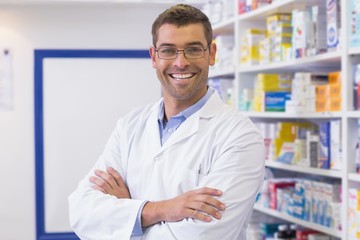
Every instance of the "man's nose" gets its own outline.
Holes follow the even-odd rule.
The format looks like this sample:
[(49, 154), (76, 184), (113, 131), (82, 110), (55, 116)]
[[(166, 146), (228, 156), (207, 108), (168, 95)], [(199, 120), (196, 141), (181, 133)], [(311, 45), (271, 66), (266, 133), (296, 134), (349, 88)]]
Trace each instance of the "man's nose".
[(189, 63), (188, 59), (185, 56), (185, 52), (182, 50), (178, 50), (177, 55), (175, 61), (175, 65), (180, 68), (182, 68), (188, 65)]

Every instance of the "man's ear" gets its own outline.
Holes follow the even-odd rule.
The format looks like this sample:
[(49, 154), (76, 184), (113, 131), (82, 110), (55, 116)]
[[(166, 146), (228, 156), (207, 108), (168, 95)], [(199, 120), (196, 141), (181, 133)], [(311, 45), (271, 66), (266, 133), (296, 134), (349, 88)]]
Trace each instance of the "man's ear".
[(216, 55), (217, 49), (216, 43), (214, 42), (212, 42), (209, 48), (210, 48), (209, 65), (212, 66), (215, 64)]
[(155, 46), (154, 48), (153, 46), (149, 48), (149, 52), (151, 59), (152, 63), (152, 67), (155, 68), (156, 68), (156, 53)]

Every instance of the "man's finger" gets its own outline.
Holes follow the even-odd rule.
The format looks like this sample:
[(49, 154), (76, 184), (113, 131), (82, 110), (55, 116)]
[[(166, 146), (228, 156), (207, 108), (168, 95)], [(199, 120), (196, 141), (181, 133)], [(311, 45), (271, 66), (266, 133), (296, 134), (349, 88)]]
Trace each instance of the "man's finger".
[(218, 210), (210, 205), (207, 204), (203, 202), (197, 202), (193, 205), (194, 207), (194, 208), (203, 214), (211, 216), (217, 219), (221, 219), (222, 215)]
[(117, 183), (113, 177), (113, 176), (109, 174), (106, 172), (96, 169), (94, 172), (96, 176), (97, 176), (107, 183), (112, 189), (115, 189), (117, 187)]
[(115, 180), (118, 186), (120, 186), (122, 188), (127, 188), (124, 182), (122, 177), (114, 168), (110, 167), (109, 168), (108, 166), (107, 171)]
[(105, 194), (107, 194), (109, 193), (105, 190), (101, 188), (96, 185), (92, 186), (92, 189), (97, 190)]
[(222, 191), (221, 191), (217, 189), (206, 187), (201, 188), (194, 191), (196, 192), (194, 193), (203, 194), (214, 196), (220, 196), (222, 195)]
[(105, 181), (101, 178), (96, 177), (92, 176), (89, 178), (90, 182), (103, 189), (107, 192), (108, 192), (112, 189), (110, 185)]
[(212, 220), (210, 216), (206, 215), (199, 211), (195, 209), (189, 209), (190, 213), (189, 212), (190, 216), (188, 217), (199, 220), (206, 222), (210, 222)]

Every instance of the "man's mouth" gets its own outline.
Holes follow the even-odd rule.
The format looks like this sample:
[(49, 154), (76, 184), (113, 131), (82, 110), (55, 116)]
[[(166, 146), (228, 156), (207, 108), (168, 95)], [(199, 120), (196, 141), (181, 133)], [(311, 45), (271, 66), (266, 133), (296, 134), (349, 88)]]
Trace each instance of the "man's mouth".
[(195, 73), (173, 73), (175, 74), (170, 74), (168, 75), (176, 80), (181, 80), (188, 79), (196, 75)]

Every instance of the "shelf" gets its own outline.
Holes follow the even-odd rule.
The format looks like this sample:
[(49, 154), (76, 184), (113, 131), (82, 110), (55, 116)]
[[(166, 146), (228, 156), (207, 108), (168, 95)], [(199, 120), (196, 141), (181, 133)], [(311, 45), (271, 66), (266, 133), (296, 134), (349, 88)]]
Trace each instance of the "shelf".
[(360, 111), (351, 111), (347, 112), (346, 116), (350, 118), (360, 118)]
[[(265, 118), (274, 119), (278, 118), (285, 119), (337, 119), (342, 117), (343, 116), (342, 112), (326, 112), (306, 113), (297, 113), (277, 112), (254, 112), (240, 111), (244, 114), (252, 118)], [(360, 112), (359, 115), (360, 117)]]
[(349, 173), (348, 175), (348, 179), (355, 182), (360, 182), (360, 174), (354, 173)]
[(321, 2), (321, 0), (280, 0), (282, 1), (277, 1), (266, 6), (262, 7), (250, 12), (244, 13), (240, 15), (237, 17), (237, 21), (251, 21), (266, 20), (267, 16), (273, 15), (273, 14), (281, 12), (282, 13), (291, 13), (293, 9), (304, 9), (307, 7), (315, 4)]
[(219, 69), (212, 70), (212, 68), (209, 72), (209, 78), (224, 77), (234, 77), (235, 73), (234, 69), (225, 69), (217, 70)]
[(285, 213), (282, 213), (272, 209), (270, 209), (255, 205), (254, 209), (261, 212), (284, 220), (289, 221), (294, 223), (308, 228), (313, 229), (326, 234), (329, 235), (340, 238), (342, 237), (341, 232), (340, 230), (332, 229), (329, 228), (318, 224), (312, 223), (308, 221), (304, 221), (304, 220), (293, 217)]
[(352, 47), (350, 48), (349, 49), (348, 54), (351, 55), (356, 55), (360, 54), (360, 47)]
[(338, 178), (340, 179), (342, 178), (342, 174), (340, 170), (335, 170), (321, 169), (308, 167), (304, 167), (296, 165), (286, 164), (280, 162), (274, 161), (266, 161), (265, 164), (267, 167), (285, 170), (290, 171), (303, 173), (316, 175), (334, 178)]
[(234, 34), (234, 31), (235, 19), (236, 18), (232, 17), (214, 25), (213, 28), (213, 35), (215, 36), (220, 34), (223, 35), (230, 34)]
[(265, 65), (240, 65), (237, 73), (250, 73), (267, 72), (271, 73), (272, 72), (291, 72), (310, 71), (310, 72), (314, 71), (319, 72), (319, 71), (328, 72), (336, 70), (340, 70), (341, 64), (341, 54), (339, 51), (331, 52), (320, 54), (315, 56), (289, 60), (290, 61), (276, 63), (272, 63)]

